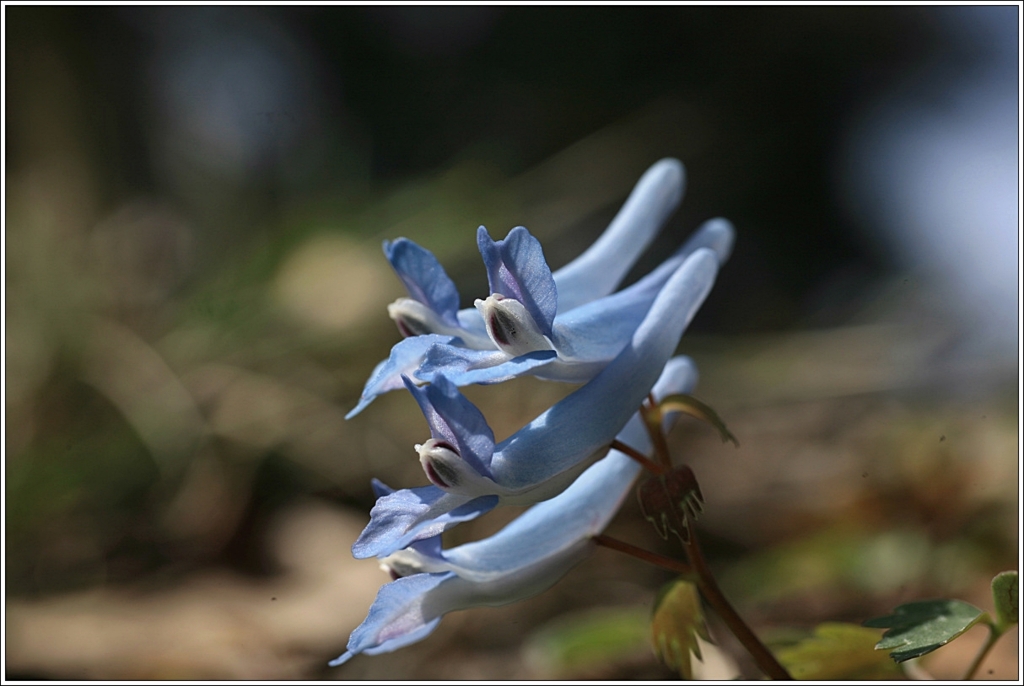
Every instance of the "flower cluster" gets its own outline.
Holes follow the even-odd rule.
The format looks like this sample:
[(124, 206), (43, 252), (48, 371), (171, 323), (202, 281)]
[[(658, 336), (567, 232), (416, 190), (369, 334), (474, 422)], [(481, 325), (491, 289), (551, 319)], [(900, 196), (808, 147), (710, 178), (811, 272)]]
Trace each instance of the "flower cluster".
[[(453, 282), (431, 253), (405, 238), (384, 244), (384, 252), (410, 294), (389, 306), (389, 313), (405, 337), (374, 370), (351, 417), (382, 393), (403, 387), (413, 394), (427, 421), (431, 437), (415, 448), (430, 485), (396, 491), (375, 480), (378, 498), (367, 526), (352, 547), (356, 558), (378, 557), (395, 579), (381, 589), (365, 621), (351, 635), (347, 652), (330, 664), (340, 664), (356, 654), (387, 652), (424, 638), (446, 612), (478, 605), (500, 605), (533, 595), (550, 586), (591, 549), (592, 541), (614, 514), (638, 473), (639, 464), (609, 446), (617, 439), (645, 453), (651, 449), (637, 410), (647, 397), (689, 392), (696, 383), (696, 370), (687, 358), (671, 358), (681, 336), (709, 291), (732, 246), (733, 229), (725, 219), (711, 219), (656, 269), (624, 290), (615, 289), (681, 200), (684, 176), (680, 162), (667, 158), (649, 168), (605, 233), (578, 259), (552, 274), (538, 241), (522, 226), (496, 242), (481, 226), (476, 239), (487, 271), (490, 294), (463, 311)], [(471, 383), (495, 383), (528, 374), (544, 379), (576, 382), (584, 385), (499, 444), (481, 412), (458, 389)], [(442, 532), (503, 504), (532, 505), (525, 513), (492, 537), (444, 551), (441, 546)]]

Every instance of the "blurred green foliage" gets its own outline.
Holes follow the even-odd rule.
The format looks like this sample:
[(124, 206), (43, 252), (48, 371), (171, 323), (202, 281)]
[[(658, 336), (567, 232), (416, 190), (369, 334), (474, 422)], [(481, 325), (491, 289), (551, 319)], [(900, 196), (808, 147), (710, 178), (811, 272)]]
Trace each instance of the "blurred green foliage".
[(650, 615), (647, 609), (642, 607), (623, 607), (619, 608), (601, 608), (574, 615), (568, 615), (544, 625), (532, 635), (524, 646), (524, 654), (538, 672), (560, 678), (576, 678), (588, 674), (599, 674), (617, 663), (634, 659), (637, 654), (644, 655), (650, 651), (649, 629)]

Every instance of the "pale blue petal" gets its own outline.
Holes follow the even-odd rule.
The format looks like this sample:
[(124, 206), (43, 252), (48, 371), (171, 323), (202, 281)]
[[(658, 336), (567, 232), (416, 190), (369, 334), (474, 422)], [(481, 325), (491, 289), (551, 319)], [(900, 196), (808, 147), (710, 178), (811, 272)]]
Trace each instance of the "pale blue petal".
[(451, 572), (439, 574), (418, 574), (396, 580), (381, 587), (367, 617), (352, 633), (347, 645), (347, 652), (329, 663), (331, 667), (340, 665), (359, 653), (376, 654), (392, 651), (423, 639), (433, 631), (443, 613), (430, 611), (428, 604), (429, 594), (444, 582), (454, 578)]
[(514, 489), (530, 489), (573, 467), (605, 447), (623, 427), (648, 393), (677, 345), (683, 332), (711, 288), (717, 271), (717, 260), (714, 251), (702, 247), (689, 257), (666, 283), (624, 350), (600, 373), (584, 386), (557, 404), (497, 447), (491, 465), (494, 480), (503, 487)]
[(455, 448), (460, 457), (482, 475), (490, 478), (489, 464), (494, 450), (494, 436), (483, 415), (455, 386), (443, 376), (437, 376), (426, 386), (418, 387), (405, 376), (405, 384), (419, 405), (430, 428), (432, 438), (446, 442)]
[(690, 253), (702, 247), (709, 248), (717, 254), (719, 265), (723, 265), (730, 258), (735, 238), (735, 229), (729, 220), (720, 217), (705, 221), (683, 246)]
[[(498, 533), (484, 540), (466, 544), (443, 552), (443, 558), (451, 564), (451, 569), (464, 578), (480, 581), (514, 573), (518, 569), (534, 565), (576, 545), (582, 540), (602, 531), (629, 492), (641, 468), (639, 463), (624, 455), (610, 452), (608, 456), (600, 460), (585, 471), (561, 494), (533, 506)], [(642, 439), (634, 447), (644, 449)]]
[(429, 381), (441, 374), (459, 387), (471, 384), (487, 384), (500, 382), (531, 373), (538, 368), (550, 363), (558, 355), (554, 350), (536, 351), (514, 358), (501, 351), (478, 351), (451, 345), (436, 345), (429, 349), (424, 361), (417, 371), (418, 378)]
[(477, 241), (487, 272), (491, 292), (515, 299), (524, 305), (544, 335), (550, 335), (551, 327), (557, 308), (556, 287), (539, 241), (523, 227), (514, 227), (504, 240), (494, 241), (482, 225), (478, 230)]
[(462, 329), (468, 332), (475, 338), (489, 341), (489, 337), (486, 328), (486, 326), (480, 313), (475, 307), (470, 307), (459, 310), (457, 317), (459, 325)]
[(439, 315), (444, 322), (455, 327), (459, 326), (456, 314), (461, 301), (455, 285), (436, 258), (430, 251), (405, 238), (400, 238), (393, 241), (384, 241), (383, 248), (385, 254), (409, 293), (410, 297), (426, 305)]
[[(408, 547), (413, 549), (423, 556), (440, 560), (443, 559), (441, 547), (442, 543), (440, 534), (432, 537), (421, 540), (413, 541)], [(377, 498), (381, 498), (395, 492), (395, 490), (378, 479), (372, 477), (371, 482), (372, 489)]]
[(682, 197), (685, 180), (685, 170), (678, 160), (667, 158), (656, 163), (644, 173), (619, 212), (605, 231), (583, 254), (554, 273), (553, 278), (557, 288), (559, 312), (565, 312), (613, 292), (658, 232), (665, 221), (678, 206)]
[(377, 556), (382, 557), (407, 546), (414, 541), (436, 536), (457, 523), (472, 519), (494, 508), (498, 502), (498, 496), (473, 497), (448, 493), (434, 485), (410, 489), (399, 490), (378, 499), (371, 511), (371, 519), (352, 547), (353, 556), (359, 559)]
[(474, 369), (492, 367), (502, 364), (510, 359), (509, 355), (502, 351), (493, 349), (489, 350), (471, 349), (456, 345), (437, 345), (428, 349), (422, 363), (417, 371), (417, 377), (425, 381), (429, 381), (438, 374), (443, 374), (450, 379), (455, 374)]
[[(540, 365), (535, 368), (530, 369), (527, 373), (541, 379), (568, 383), (581, 384), (587, 382), (603, 369), (614, 356), (614, 352), (606, 356), (589, 359), (567, 361), (556, 358), (547, 365)], [(622, 344), (617, 348), (621, 350)]]
[(443, 559), (442, 542), (442, 536), (439, 534), (428, 538), (414, 541), (407, 547), (416, 551), (425, 557), (439, 560)]
[(376, 366), (365, 385), (358, 405), (346, 415), (346, 419), (350, 419), (367, 407), (376, 397), (386, 392), (404, 387), (402, 376), (414, 375), (430, 347), (436, 344), (450, 345), (461, 341), (457, 337), (429, 334), (406, 338), (393, 346), (389, 357)]
[(553, 345), (561, 360), (568, 362), (609, 362), (625, 347), (652, 304), (660, 286), (652, 281), (640, 287), (631, 288), (584, 305), (556, 318), (551, 338)]

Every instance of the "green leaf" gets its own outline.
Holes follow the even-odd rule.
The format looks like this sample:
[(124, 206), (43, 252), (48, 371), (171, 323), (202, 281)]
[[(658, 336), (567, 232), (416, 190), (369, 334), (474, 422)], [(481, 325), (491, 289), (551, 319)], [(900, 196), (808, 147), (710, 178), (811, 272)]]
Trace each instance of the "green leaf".
[(804, 639), (794, 645), (775, 650), (779, 660), (796, 680), (870, 680), (899, 678), (902, 674), (902, 669), (885, 655), (874, 650), (874, 646), (879, 637), (877, 631), (846, 623), (824, 623), (815, 628), (813, 635)]
[(996, 612), (1000, 628), (1005, 630), (1009, 625), (1018, 623), (1018, 606), (1019, 602), (1018, 571), (1004, 571), (994, 577), (991, 584)]
[(703, 498), (695, 476), (690, 468), (684, 465), (676, 468), (664, 475), (653, 476), (641, 483), (637, 490), (638, 497), (643, 515), (655, 528), (663, 539), (667, 539), (669, 531), (676, 534), (684, 544), (689, 543), (689, 526), (691, 521), (695, 521), (703, 509)]
[(898, 606), (892, 615), (871, 619), (862, 624), (867, 627), (887, 628), (882, 640), (875, 646), (876, 650), (890, 650), (890, 656), (898, 663), (930, 653), (957, 637), (980, 620), (984, 614), (979, 608), (959, 600), (930, 600), (910, 603)]
[(699, 661), (701, 654), (697, 637), (711, 641), (697, 589), (694, 583), (681, 579), (677, 579), (663, 587), (656, 602), (651, 621), (651, 634), (655, 652), (659, 658), (669, 667), (679, 672), (682, 678), (688, 680), (692, 679), (691, 652)]
[(717, 429), (724, 442), (731, 441), (737, 448), (740, 444), (713, 408), (692, 396), (684, 394), (675, 394), (664, 398), (659, 404), (660, 412), (677, 411), (682, 412), (707, 422)]

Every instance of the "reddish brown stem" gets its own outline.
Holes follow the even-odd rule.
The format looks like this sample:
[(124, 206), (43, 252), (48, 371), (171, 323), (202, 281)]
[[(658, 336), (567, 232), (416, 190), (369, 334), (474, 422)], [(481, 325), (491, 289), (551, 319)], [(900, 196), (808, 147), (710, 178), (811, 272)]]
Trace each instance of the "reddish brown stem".
[(667, 473), (668, 469), (662, 465), (653, 461), (635, 449), (623, 443), (617, 439), (611, 442), (610, 447), (623, 453), (638, 462), (649, 471), (657, 475), (663, 475)]
[(685, 545), (689, 557), (697, 576), (697, 584), (708, 603), (712, 606), (737, 638), (751, 654), (760, 669), (770, 678), (778, 680), (792, 680), (792, 677), (754, 633), (725, 597), (718, 585), (703, 555), (696, 538), (696, 533), (691, 525), (689, 541)]
[(668, 570), (688, 577), (693, 574), (693, 567), (683, 562), (642, 549), (620, 540), (601, 534), (594, 536), (593, 540), (599, 545), (627, 554)]

